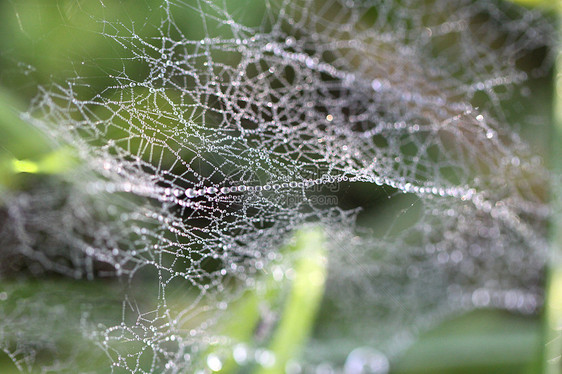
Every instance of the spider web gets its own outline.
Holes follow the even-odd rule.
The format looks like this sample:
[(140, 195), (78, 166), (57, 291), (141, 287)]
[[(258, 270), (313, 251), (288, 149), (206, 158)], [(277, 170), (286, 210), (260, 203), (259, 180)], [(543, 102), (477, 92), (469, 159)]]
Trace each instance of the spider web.
[[(57, 141), (72, 146), (80, 163), (57, 177), (30, 176), (29, 190), (3, 196), (2, 258), (17, 262), (39, 279), (54, 273), (78, 279), (118, 279), (119, 286), (107, 283), (108, 293), (68, 289), (66, 297), (52, 290), (61, 286), (46, 284), (31, 297), (20, 282), (6, 287), (6, 297), (18, 299), (17, 307), (0, 309), (0, 345), (21, 371), (72, 372), (77, 358), (96, 355), (104, 364), (89, 371), (176, 373), (215, 369), (218, 357), (243, 343), (216, 330), (248, 289), (259, 288), (271, 264), (283, 263), (283, 248), (302, 227), (321, 226), (327, 236), (328, 277), (316, 331), (301, 364), (305, 371), (326, 363), (339, 369), (351, 349), (370, 344), (394, 358), (423, 330), (454, 314), (477, 308), (498, 308), (529, 314), (539, 311), (543, 298), (543, 270), (546, 259), (547, 173), (539, 156), (518, 136), (517, 126), (527, 120), (506, 107), (526, 101), (533, 83), (548, 74), (552, 57), (548, 55), (554, 33), (545, 15), (496, 1), (443, 0), (423, 1), (267, 1), (259, 4), (199, 0), (195, 2), (163, 1), (158, 7), (148, 6), (142, 20), (99, 18), (100, 38), (110, 42), (120, 59), (95, 57), (86, 63), (99, 70), (87, 76), (79, 70), (42, 87), (24, 118)], [(339, 206), (332, 197), (345, 199), (345, 190), (363, 185), (365, 199), (380, 202), (381, 209)], [(83, 343), (64, 349), (70, 331)], [(218, 356), (205, 356), (213, 346), (221, 346)], [(259, 363), (259, 340), (250, 355)], [(337, 353), (328, 350), (333, 346), (345, 347)]]

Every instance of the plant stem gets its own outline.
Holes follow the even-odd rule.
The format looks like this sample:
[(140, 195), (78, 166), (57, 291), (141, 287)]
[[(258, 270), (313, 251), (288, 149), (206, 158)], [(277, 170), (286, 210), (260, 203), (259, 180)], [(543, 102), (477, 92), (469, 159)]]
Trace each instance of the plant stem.
[(269, 367), (263, 367), (257, 370), (256, 374), (285, 374), (288, 361), (295, 357), (311, 331), (316, 314), (323, 295), (326, 273), (326, 263), (323, 232), (319, 229), (305, 231), (300, 231), (296, 237), (297, 258), (294, 263), (294, 277), (291, 290), (285, 305), (282, 316), (269, 347), (275, 358), (275, 363)]
[[(298, 355), (299, 350), (311, 332), (316, 313), (323, 296), (326, 272), (325, 242), (323, 230), (319, 228), (303, 228), (295, 233), (294, 243), (281, 249), (282, 260), (273, 264), (265, 273), (260, 282), (262, 286), (250, 289), (236, 302), (231, 305), (228, 314), (228, 320), (219, 327), (220, 334), (229, 338), (236, 345), (240, 344), (249, 348), (262, 345), (255, 342), (263, 317), (263, 310), (275, 310), (281, 307), (278, 321), (274, 325), (271, 334), (268, 330), (265, 347), (274, 359), (263, 362), (256, 358), (257, 364), (250, 363), (255, 374), (281, 374), (286, 372), (287, 363)], [(233, 352), (223, 352), (219, 346), (210, 346), (202, 355), (202, 366), (211, 357), (220, 363), (213, 371), (230, 374), (239, 372), (243, 364), (236, 362)], [(279, 277), (280, 270), (283, 275)]]

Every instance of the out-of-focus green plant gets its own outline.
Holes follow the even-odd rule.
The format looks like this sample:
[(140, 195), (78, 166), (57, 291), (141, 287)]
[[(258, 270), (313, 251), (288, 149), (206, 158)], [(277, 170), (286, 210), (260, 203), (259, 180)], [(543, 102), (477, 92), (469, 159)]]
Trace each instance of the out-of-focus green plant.
[[(255, 348), (263, 350), (268, 358), (256, 364), (250, 363), (255, 374), (281, 374), (286, 372), (286, 367), (290, 360), (295, 359), (312, 330), (315, 318), (324, 290), (327, 263), (324, 234), (322, 228), (305, 228), (295, 233), (294, 242), (279, 250), (283, 258), (279, 261), (274, 261), (266, 270), (260, 286), (246, 291), (240, 300), (231, 306), (225, 323), (218, 326), (220, 333), (240, 347), (256, 347), (256, 336), (261, 335), (260, 330), (269, 323), (264, 315), (264, 311), (282, 310), (276, 317), (273, 328), (267, 332), (263, 346)], [(238, 373), (241, 363), (236, 361), (233, 352), (222, 352), (212, 346), (201, 356), (213, 370), (228, 373)]]
[(560, 8), (562, 6), (562, 2), (559, 0), (509, 0), (511, 1), (518, 4), (531, 7), (544, 7), (552, 9)]

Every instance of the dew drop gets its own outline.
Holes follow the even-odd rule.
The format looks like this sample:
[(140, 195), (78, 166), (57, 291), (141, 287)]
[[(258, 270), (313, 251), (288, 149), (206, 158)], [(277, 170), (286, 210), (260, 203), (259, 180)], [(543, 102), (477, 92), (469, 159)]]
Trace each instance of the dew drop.
[(268, 350), (258, 350), (255, 355), (255, 359), (257, 363), (266, 368), (274, 367), (272, 366), (276, 363), (276, 358), (274, 353)]
[(223, 365), (222, 362), (219, 358), (219, 357), (213, 354), (209, 354), (206, 361), (208, 366), (212, 371), (217, 372), (221, 370)]
[(234, 347), (233, 352), (233, 357), (236, 362), (240, 365), (242, 365), (247, 362), (248, 358), (248, 348), (243, 344), (239, 344)]
[(344, 366), (344, 374), (385, 374), (389, 372), (390, 366), (389, 362), (386, 356), (379, 351), (369, 347), (360, 347), (353, 350), (347, 357)]

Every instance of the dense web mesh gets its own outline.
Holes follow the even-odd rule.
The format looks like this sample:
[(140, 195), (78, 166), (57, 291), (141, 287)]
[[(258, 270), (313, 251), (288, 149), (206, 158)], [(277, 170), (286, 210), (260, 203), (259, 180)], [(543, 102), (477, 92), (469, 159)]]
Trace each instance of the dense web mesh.
[[(540, 158), (519, 138), (517, 128), (525, 121), (547, 121), (543, 118), (522, 118), (516, 107), (527, 100), (533, 81), (549, 74), (553, 29), (545, 16), (507, 3), (468, 0), (400, 1), (266, 1), (262, 3), (203, 1), (167, 1), (148, 9), (143, 22), (99, 18), (100, 38), (110, 42), (121, 59), (96, 57), (84, 62), (98, 71), (85, 75), (79, 65), (72, 74), (41, 88), (24, 119), (74, 150), (77, 165), (55, 177), (32, 176), (29, 190), (4, 194), (1, 221), (2, 274), (9, 278), (13, 263), (39, 279), (53, 273), (79, 279), (107, 279), (96, 292), (75, 289), (59, 290), (56, 282), (42, 284), (42, 292), (30, 295), (18, 281), (5, 289), (4, 298), (18, 298), (17, 307), (0, 307), (0, 346), (21, 371), (72, 372), (79, 356), (99, 363), (88, 371), (173, 373), (217, 369), (228, 352), (243, 346), (247, 355), (267, 367), (259, 339), (252, 346), (217, 329), (248, 289), (258, 289), (272, 267), (285, 262), (283, 249), (302, 228), (321, 226), (326, 236), (328, 268), (325, 293), (315, 332), (299, 367), (306, 371), (320, 364), (342, 369), (346, 355), (355, 347), (369, 344), (391, 357), (401, 352), (417, 333), (454, 314), (477, 308), (498, 308), (533, 314), (541, 307), (543, 269), (546, 258), (547, 174)], [(376, 207), (362, 210), (336, 202), (357, 186)], [(83, 343), (67, 346), (69, 333)], [(276, 318), (278, 311), (269, 310), (260, 319)], [(276, 276), (290, 278), (290, 268)], [(343, 347), (336, 354), (328, 348)]]

